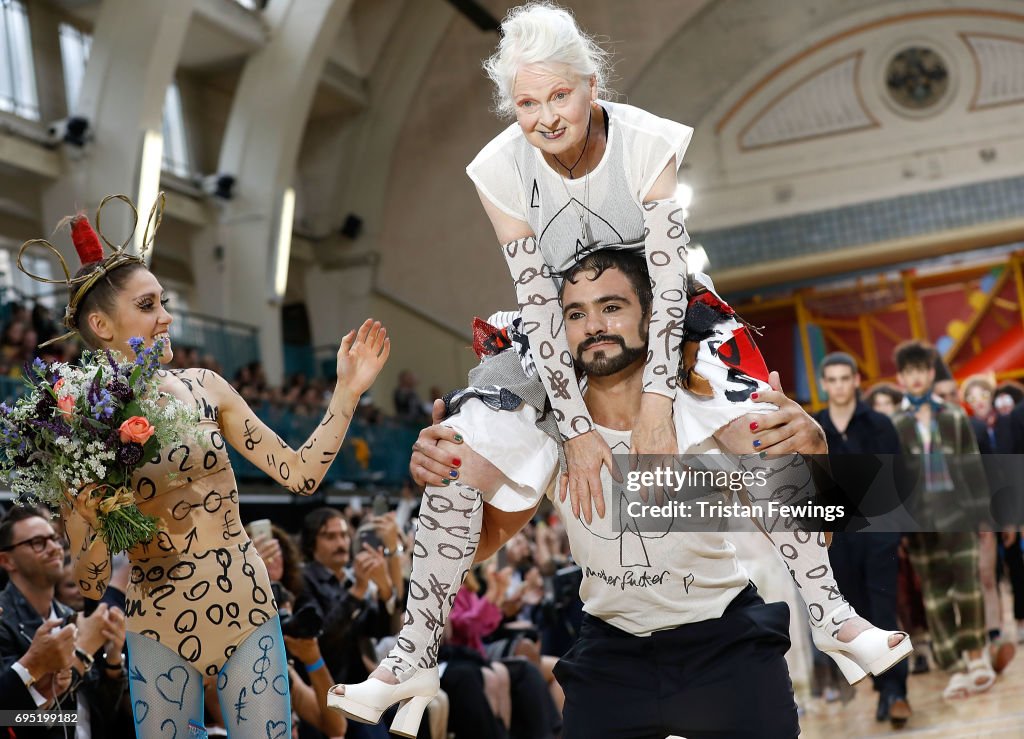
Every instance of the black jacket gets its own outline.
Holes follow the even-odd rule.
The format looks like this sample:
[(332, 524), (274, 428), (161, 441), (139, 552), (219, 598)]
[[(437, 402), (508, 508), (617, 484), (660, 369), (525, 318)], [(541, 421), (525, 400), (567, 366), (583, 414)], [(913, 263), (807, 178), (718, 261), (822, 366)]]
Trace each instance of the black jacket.
[(21, 678), (11, 666), (0, 670), (0, 710), (8, 710), (23, 711), (36, 709), (36, 704)]
[[(0, 668), (6, 670), (28, 651), (35, 633), (44, 620), (29, 603), (13, 582), (9, 582), (0, 595), (0, 607), (4, 608), (0, 620)], [(110, 678), (97, 665), (77, 683), (73, 682), (71, 690), (60, 699), (64, 710), (76, 711), (77, 695), (80, 691), (89, 705), (91, 730), (94, 737), (108, 736), (108, 719), (115, 714), (126, 686), (125, 677)], [(18, 739), (65, 739), (65, 727), (56, 726), (51, 728), (40, 727), (16, 729), (15, 734)], [(75, 614), (72, 609), (54, 600), (51, 605), (60, 618)], [(69, 729), (67, 736), (73, 736)]]
[(377, 599), (358, 599), (350, 594), (351, 581), (340, 581), (331, 570), (314, 560), (306, 563), (303, 569), (303, 588), (296, 598), (295, 611), (308, 602), (316, 603), (323, 617), (323, 630), (318, 642), (327, 666), (337, 683), (356, 683), (365, 680), (369, 674), (362, 660), (362, 653), (373, 651), (369, 638), (379, 638), (390, 634), (390, 620), (384, 605)]
[[(904, 494), (899, 487), (903, 469), (896, 464), (901, 448), (895, 427), (888, 417), (871, 409), (862, 401), (858, 400), (851, 418), (845, 430), (841, 432), (835, 427), (827, 408), (814, 415), (826, 434), (831, 480), (824, 484), (819, 483), (819, 489), (830, 491), (830, 502), (841, 503), (850, 517), (846, 522), (846, 531), (855, 531), (861, 525), (854, 522), (857, 517), (875, 518), (875, 523), (880, 523), (879, 516), (886, 516), (901, 507)], [(868, 498), (867, 493), (874, 488), (874, 493)]]
[(858, 400), (852, 417), (844, 432), (839, 432), (832, 421), (827, 408), (816, 414), (815, 418), (825, 431), (831, 462), (835, 454), (900, 454), (900, 441), (892, 421), (886, 416), (869, 408), (863, 401)]

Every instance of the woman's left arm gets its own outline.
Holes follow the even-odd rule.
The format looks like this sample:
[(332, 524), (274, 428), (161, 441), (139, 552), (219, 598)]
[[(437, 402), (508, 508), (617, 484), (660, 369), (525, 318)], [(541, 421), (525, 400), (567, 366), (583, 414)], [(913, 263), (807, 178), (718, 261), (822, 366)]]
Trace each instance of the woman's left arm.
[(357, 331), (349, 332), (342, 341), (338, 354), (336, 387), (324, 417), (301, 448), (296, 451), (259, 419), (233, 387), (214, 373), (205, 373), (215, 378), (210, 389), (219, 405), (221, 429), (227, 441), (247, 459), (291, 492), (301, 495), (310, 495), (317, 489), (340, 448), (360, 396), (370, 387), (388, 358), (391, 343), (381, 323), (368, 320)]
[(648, 340), (648, 359), (644, 373), (644, 384), (639, 419), (632, 436), (632, 451), (638, 454), (674, 454), (678, 452), (672, 416), (672, 405), (676, 390), (676, 377), (680, 358), (687, 301), (686, 284), (687, 265), (685, 249), (688, 239), (683, 220), (684, 210), (674, 199), (676, 185), (676, 165), (674, 157), (668, 163), (644, 198), (643, 208), (646, 234), (645, 255), (653, 290)]

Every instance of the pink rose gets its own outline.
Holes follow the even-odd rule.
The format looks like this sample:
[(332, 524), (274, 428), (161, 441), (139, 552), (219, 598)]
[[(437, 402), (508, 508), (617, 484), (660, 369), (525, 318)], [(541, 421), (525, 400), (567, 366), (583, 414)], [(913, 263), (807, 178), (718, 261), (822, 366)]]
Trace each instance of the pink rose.
[(57, 405), (61, 413), (67, 415), (71, 415), (75, 404), (75, 399), (72, 395), (59, 396), (59, 393), (65, 382), (64, 378), (60, 378), (53, 386), (53, 390), (55, 394), (58, 394)]
[(146, 418), (139, 416), (133, 416), (122, 423), (119, 429), (121, 443), (129, 443), (133, 442), (142, 445), (146, 443), (155, 432), (155, 429)]
[(71, 416), (75, 405), (75, 399), (69, 395), (58, 397), (57, 406), (61, 413)]

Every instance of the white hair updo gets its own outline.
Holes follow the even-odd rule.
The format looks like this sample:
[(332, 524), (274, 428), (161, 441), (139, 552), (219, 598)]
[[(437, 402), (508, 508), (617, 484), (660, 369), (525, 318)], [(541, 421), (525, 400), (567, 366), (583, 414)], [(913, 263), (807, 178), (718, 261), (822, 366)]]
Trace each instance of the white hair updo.
[(600, 47), (593, 38), (582, 32), (571, 13), (551, 2), (540, 0), (509, 9), (501, 27), (501, 39), (496, 52), (482, 63), (485, 71), (495, 86), (494, 103), (495, 111), (502, 117), (513, 117), (515, 112), (512, 91), (516, 75), (521, 67), (532, 64), (565, 64), (582, 78), (595, 77), (599, 96), (605, 97), (609, 92), (606, 86), (610, 68), (609, 53)]

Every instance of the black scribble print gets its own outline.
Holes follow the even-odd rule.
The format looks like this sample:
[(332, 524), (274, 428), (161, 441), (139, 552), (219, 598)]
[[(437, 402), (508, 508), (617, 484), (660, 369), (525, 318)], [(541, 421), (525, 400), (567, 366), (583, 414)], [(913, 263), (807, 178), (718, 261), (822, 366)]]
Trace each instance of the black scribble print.
[(830, 566), (824, 536), (816, 536), (799, 519), (771, 513), (774, 509), (767, 504), (773, 500), (782, 505), (795, 505), (813, 499), (815, 490), (814, 478), (808, 461), (800, 455), (761, 459), (759, 455), (747, 455), (739, 458), (742, 469), (764, 477), (766, 484), (749, 487), (747, 493), (752, 507), (758, 506), (764, 515), (755, 519), (755, 523), (765, 532), (785, 563), (807, 608), (811, 626), (836, 637), (843, 623), (856, 616), (839, 589)]
[(553, 369), (545, 366), (548, 377), (548, 383), (549, 397), (553, 402), (557, 399), (570, 399), (569, 389), (570, 380), (561, 369)]
[[(522, 316), (523, 333), (527, 336), (541, 375), (549, 392), (556, 419), (589, 415), (583, 402), (582, 394), (574, 372), (565, 373), (561, 355), (569, 350), (564, 333), (555, 272), (542, 256), (537, 239), (529, 237), (504, 244), (503, 249), (515, 286), (517, 297)], [(569, 439), (576, 435), (572, 429), (559, 423), (559, 432)]]
[(222, 538), (227, 541), (242, 535), (243, 531), (234, 518), (234, 510), (227, 510), (224, 515), (224, 521), (222, 534)]
[(672, 200), (644, 204), (644, 220), (646, 232), (645, 253), (654, 292), (649, 333), (652, 338), (649, 343), (650, 352), (643, 379), (645, 390), (673, 397), (677, 383), (676, 378), (680, 360), (687, 300), (686, 292), (678, 287), (685, 284), (687, 271), (685, 246), (688, 240), (682, 218), (682, 209)]
[(256, 428), (249, 419), (245, 419), (244, 427), (245, 448), (249, 451), (253, 451), (258, 444), (262, 443), (262, 435), (257, 435), (257, 430)]

